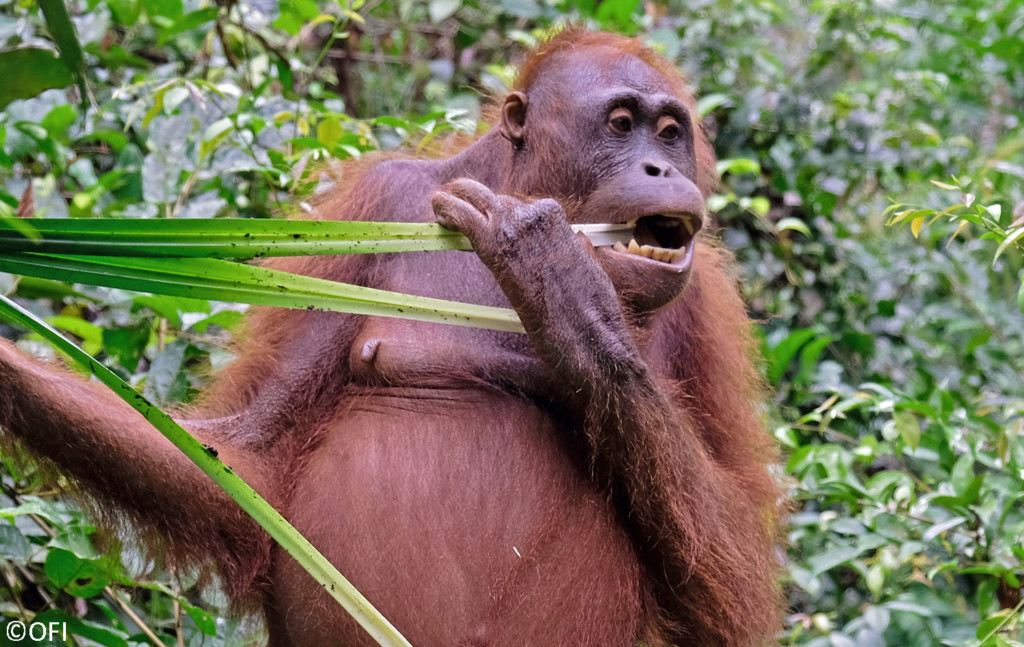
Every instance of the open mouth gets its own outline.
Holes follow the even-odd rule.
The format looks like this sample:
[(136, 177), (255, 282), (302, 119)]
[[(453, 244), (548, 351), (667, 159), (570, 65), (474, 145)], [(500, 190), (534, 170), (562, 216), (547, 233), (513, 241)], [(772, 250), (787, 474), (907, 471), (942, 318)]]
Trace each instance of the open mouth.
[(644, 216), (633, 222), (619, 225), (605, 225), (601, 226), (585, 225), (581, 227), (595, 246), (609, 246), (616, 252), (628, 254), (675, 266), (687, 266), (692, 257), (696, 232), (701, 228), (701, 220), (697, 215), (686, 213), (667, 213)]

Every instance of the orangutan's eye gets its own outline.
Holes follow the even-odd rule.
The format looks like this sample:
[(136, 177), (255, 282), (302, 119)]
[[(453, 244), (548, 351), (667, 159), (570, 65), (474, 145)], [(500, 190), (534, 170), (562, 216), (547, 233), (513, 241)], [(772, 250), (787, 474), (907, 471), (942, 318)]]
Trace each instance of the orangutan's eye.
[(674, 117), (664, 115), (659, 119), (657, 132), (660, 139), (671, 142), (679, 138), (681, 131), (681, 127)]
[(609, 129), (616, 134), (627, 134), (632, 131), (633, 125), (633, 115), (627, 108), (616, 108), (609, 116), (608, 121)]

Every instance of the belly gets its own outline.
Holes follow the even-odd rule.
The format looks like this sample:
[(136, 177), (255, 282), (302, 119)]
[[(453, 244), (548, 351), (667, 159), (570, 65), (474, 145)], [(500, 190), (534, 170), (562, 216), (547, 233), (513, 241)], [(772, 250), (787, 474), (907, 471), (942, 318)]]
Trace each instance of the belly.
[[(606, 501), (589, 483), (563, 443), (565, 433), (544, 412), (522, 401), (481, 391), (380, 390), (355, 397), (333, 423), (295, 485), (288, 516), (294, 525), (417, 647), (568, 645), (632, 646), (640, 619), (639, 569), (629, 541)], [(373, 645), (374, 644), (283, 550), (278, 553), (274, 569), (275, 600), (268, 613), (273, 645)]]

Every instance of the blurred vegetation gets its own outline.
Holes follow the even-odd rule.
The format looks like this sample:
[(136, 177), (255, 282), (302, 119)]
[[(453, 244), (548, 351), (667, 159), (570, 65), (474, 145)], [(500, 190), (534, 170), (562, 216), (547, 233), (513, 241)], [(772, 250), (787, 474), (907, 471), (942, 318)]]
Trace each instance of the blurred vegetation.
[[(786, 455), (779, 472), (794, 499), (785, 585), (790, 604), (782, 644), (827, 646), (1019, 645), (1024, 546), (1024, 149), (1024, 4), (1011, 0), (696, 1), (440, 0), (224, 0), (87, 0), (69, 5), (78, 41), (50, 17), (61, 2), (0, 1), (0, 73), (9, 81), (0, 94), (0, 218), (34, 213), (55, 218), (278, 217), (305, 197), (323, 164), (401, 145), (436, 151), (448, 132), (473, 132), (488, 96), (506, 88), (516, 54), (551, 26), (570, 20), (639, 36), (678, 62), (700, 91), (702, 113), (722, 163), (723, 193), (713, 199), (724, 239), (744, 268), (746, 295), (763, 336), (766, 376), (775, 390), (767, 415)], [(260, 638), (259, 621), (221, 618), (216, 587), (197, 590), (189, 576), (146, 575), (146, 560), (128, 548), (97, 553), (93, 526), (28, 467), (4, 458), (0, 489), (0, 612), (9, 617), (67, 620), (73, 644), (246, 645)], [(158, 402), (173, 403), (192, 397), (207, 371), (230, 360), (223, 344), (241, 313), (222, 304), (64, 284), (0, 274), (0, 290), (49, 320)], [(29, 334), (18, 345), (42, 355), (52, 351)], [(21, 333), (0, 324), (0, 335), (15, 338)]]

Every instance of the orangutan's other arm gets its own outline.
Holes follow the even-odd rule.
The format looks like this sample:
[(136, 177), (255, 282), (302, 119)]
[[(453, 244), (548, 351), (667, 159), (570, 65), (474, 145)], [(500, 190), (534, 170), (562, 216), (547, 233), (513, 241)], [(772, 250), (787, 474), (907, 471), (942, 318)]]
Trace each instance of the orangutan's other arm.
[[(107, 388), (25, 356), (6, 340), (0, 340), (0, 439), (8, 444), (13, 436), (45, 465), (57, 466), (74, 481), (76, 491), (86, 494), (113, 520), (121, 517), (114, 510), (167, 539), (170, 554), (179, 559), (216, 560), (230, 586), (244, 588), (253, 582), (268, 560), (269, 538), (221, 489), (138, 413)], [(259, 489), (260, 468), (255, 458), (219, 441), (211, 426), (183, 424), (194, 432), (200, 426), (205, 432), (202, 440), (218, 451), (219, 458)]]

